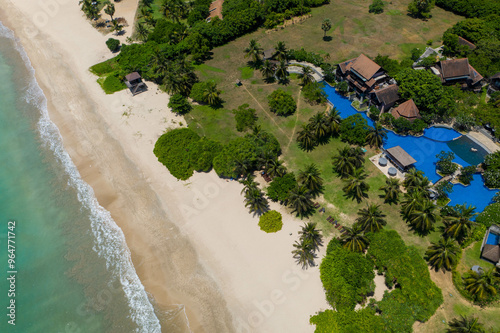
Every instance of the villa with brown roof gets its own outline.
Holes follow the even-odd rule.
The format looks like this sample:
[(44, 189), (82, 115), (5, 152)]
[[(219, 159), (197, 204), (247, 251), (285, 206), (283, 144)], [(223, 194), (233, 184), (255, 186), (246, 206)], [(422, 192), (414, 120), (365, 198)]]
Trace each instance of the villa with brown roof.
[(336, 77), (337, 81), (341, 81), (345, 80), (348, 81), (350, 87), (361, 97), (367, 96), (376, 86), (380, 86), (389, 79), (384, 70), (380, 66), (363, 54), (362, 54), (356, 58), (346, 61), (337, 65)]
[(458, 44), (465, 46), (466, 46), (470, 49), (468, 50), (474, 50), (476, 47), (476, 45), (462, 37), (458, 36)]
[(381, 89), (373, 90), (371, 93), (371, 99), (373, 104), (382, 112), (390, 109), (400, 98), (399, 94), (398, 92), (399, 88), (396, 83), (388, 86)]
[(406, 170), (415, 163), (418, 162), (402, 148), (400, 146), (396, 146), (385, 150), (386, 154), (387, 157), (401, 170), (405, 171)]
[(483, 78), (469, 63), (467, 58), (463, 58), (461, 59), (457, 59), (440, 61), (436, 66), (436, 68), (439, 72), (439, 76), (444, 84), (451, 85), (460, 84), (463, 90), (468, 89), (478, 92), (482, 89), (481, 82)]
[(417, 107), (412, 99), (409, 100), (401, 104), (397, 107), (393, 109), (392, 109), (391, 113), (394, 117), (396, 119), (402, 117), (410, 121), (414, 121), (416, 119), (421, 118), (421, 116)]

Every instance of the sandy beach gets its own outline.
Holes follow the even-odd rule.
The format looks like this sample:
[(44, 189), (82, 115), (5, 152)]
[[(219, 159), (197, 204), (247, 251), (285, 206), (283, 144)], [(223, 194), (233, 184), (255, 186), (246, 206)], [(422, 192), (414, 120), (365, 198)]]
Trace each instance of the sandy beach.
[[(64, 0), (31, 1), (27, 0), (0, 0), (0, 21), (13, 30), (23, 45), (36, 71), (37, 80), (47, 97), (50, 116), (61, 132), (64, 145), (85, 181), (92, 186), (101, 205), (108, 210), (124, 233), (138, 275), (155, 306), (164, 331), (173, 332), (187, 332), (186, 315), (192, 332), (314, 332), (314, 326), (309, 325), (309, 316), (328, 308), (317, 266), (304, 271), (293, 260), (291, 252), (302, 223), (283, 210), (284, 229), (275, 234), (266, 234), (258, 228), (258, 218), (250, 215), (244, 206), (240, 183), (219, 179), (215, 173), (199, 174), (184, 182), (174, 179), (152, 153), (157, 138), (167, 129), (186, 126), (185, 120), (168, 111), (168, 95), (159, 91), (154, 84), (146, 82), (150, 90), (134, 97), (126, 90), (107, 96), (96, 82), (97, 78), (88, 71), (89, 67), (114, 56), (104, 44), (111, 35), (103, 35), (93, 28), (78, 7), (78, 1)], [(130, 25), (120, 38), (123, 42), (130, 34), (138, 0), (124, 0), (116, 3), (116, 17), (125, 17)], [(165, 313), (178, 314), (171, 320), (164, 319)], [(273, 209), (281, 210), (278, 205), (272, 205)], [(324, 248), (317, 261), (323, 257)]]

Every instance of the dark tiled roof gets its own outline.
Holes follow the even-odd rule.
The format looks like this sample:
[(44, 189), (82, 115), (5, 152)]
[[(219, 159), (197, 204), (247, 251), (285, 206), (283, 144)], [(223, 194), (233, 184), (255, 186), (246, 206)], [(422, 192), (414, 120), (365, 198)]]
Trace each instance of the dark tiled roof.
[(445, 60), (440, 62), (441, 72), (443, 79), (447, 79), (465, 76), (469, 76), (470, 70), (469, 64), (467, 58), (463, 58), (461, 59)]
[(497, 73), (490, 77), (490, 79), (500, 79), (500, 72), (498, 73)]
[(410, 99), (392, 110), (392, 114), (397, 120), (399, 117), (403, 117), (409, 120), (413, 120), (421, 117), (418, 109), (413, 100), (411, 99)]
[(470, 78), (472, 81), (472, 85), (473, 85), (477, 83), (484, 78), (470, 65), (469, 64), (470, 74)]
[(458, 38), (458, 42), (460, 45), (464, 45), (468, 47), (471, 50), (475, 49), (477, 47), (473, 43), (459, 36)]
[(344, 74), (346, 71), (346, 70), (350, 69), (350, 64), (357, 58), (354, 58), (338, 64), (340, 69)]
[(386, 152), (402, 165), (404, 167), (406, 167), (416, 163), (416, 160), (404, 150), (399, 146), (395, 146), (386, 150)]
[(355, 70), (356, 72), (362, 76), (367, 80), (370, 80), (377, 71), (381, 69), (381, 67), (373, 61), (363, 54), (360, 54), (360, 56), (354, 60), (351, 66), (351, 69)]
[(395, 84), (392, 84), (387, 87), (377, 90), (374, 92), (379, 102), (388, 105), (395, 103), (400, 98), (398, 92), (399, 87)]
[(500, 247), (499, 245), (495, 245), (485, 244), (482, 253), (482, 257), (490, 261), (495, 263), (499, 262), (500, 258)]
[(139, 73), (138, 72), (134, 72), (125, 76), (125, 79), (130, 82), (131, 81), (138, 79), (141, 79), (141, 77)]

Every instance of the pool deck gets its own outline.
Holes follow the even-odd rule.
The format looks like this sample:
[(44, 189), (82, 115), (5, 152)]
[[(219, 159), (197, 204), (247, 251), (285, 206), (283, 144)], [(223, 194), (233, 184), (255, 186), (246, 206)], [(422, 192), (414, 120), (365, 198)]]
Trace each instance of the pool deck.
[[(389, 159), (387, 166), (380, 166), (378, 162), (380, 158), (385, 153), (380, 153), (370, 158), (370, 160), (386, 177), (391, 178), (397, 178), (401, 180), (404, 180), (404, 175)], [(391, 176), (388, 174), (388, 170), (390, 167), (394, 167), (397, 171), (397, 172), (396, 176)]]
[(500, 151), (500, 146), (494, 142), (484, 134), (477, 131), (470, 131), (467, 135), (472, 139), (477, 142), (485, 148), (489, 153), (493, 153), (499, 151)]

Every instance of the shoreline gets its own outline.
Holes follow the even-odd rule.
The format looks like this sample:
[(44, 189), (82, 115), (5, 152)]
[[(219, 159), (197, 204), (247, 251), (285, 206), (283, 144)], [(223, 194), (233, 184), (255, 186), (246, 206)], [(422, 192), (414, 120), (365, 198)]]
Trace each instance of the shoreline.
[[(167, 110), (168, 95), (157, 91), (153, 83), (147, 82), (150, 91), (133, 97), (126, 91), (105, 95), (88, 69), (91, 65), (112, 57), (104, 42), (111, 35), (101, 35), (84, 18), (77, 5), (63, 0), (50, 20), (37, 33), (28, 17), (34, 18), (42, 9), (26, 1), (1, 0), (0, 20), (15, 32), (23, 45), (36, 71), (36, 78), (47, 99), (50, 116), (62, 135), (64, 146), (85, 181), (91, 185), (100, 204), (111, 213), (114, 220), (124, 233), (136, 272), (149, 295), (153, 296), (155, 309), (165, 312), (180, 304), (184, 305), (192, 332), (298, 332), (315, 331), (308, 321), (309, 316), (328, 307), (319, 277), (318, 266), (304, 272), (296, 265), (290, 253), (302, 221), (295, 219), (276, 204), (270, 207), (283, 212), (284, 228), (275, 235), (264, 234), (257, 226), (258, 219), (248, 214), (240, 195), (241, 184), (219, 179), (215, 173), (197, 173), (186, 182), (175, 180), (151, 152), (155, 142), (165, 129), (184, 126), (185, 121)], [(166, 332), (165, 321), (159, 318)]]

